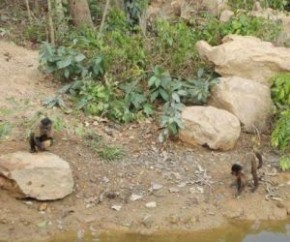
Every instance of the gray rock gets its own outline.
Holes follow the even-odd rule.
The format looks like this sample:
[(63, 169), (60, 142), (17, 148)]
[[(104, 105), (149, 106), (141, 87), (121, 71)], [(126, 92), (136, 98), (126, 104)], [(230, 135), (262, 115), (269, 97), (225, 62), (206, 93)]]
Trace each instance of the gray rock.
[(54, 200), (63, 198), (72, 193), (74, 184), (71, 170), (69, 164), (58, 156), (48, 152), (38, 153), (33, 154), (26, 152), (17, 152), (0, 156), (0, 174), (10, 180), (16, 183), (18, 187), (25, 197), (34, 198), (38, 200)]

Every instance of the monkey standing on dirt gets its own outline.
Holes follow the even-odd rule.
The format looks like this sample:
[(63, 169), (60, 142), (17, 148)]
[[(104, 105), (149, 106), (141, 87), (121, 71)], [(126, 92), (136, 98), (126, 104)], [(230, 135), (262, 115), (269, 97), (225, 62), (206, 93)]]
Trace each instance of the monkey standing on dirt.
[(35, 153), (33, 152), (37, 152), (37, 150), (42, 151), (46, 151), (47, 148), (53, 145), (52, 128), (52, 121), (47, 117), (41, 120), (37, 128), (37, 129), (32, 131), (29, 138), (30, 148), (30, 152)]
[[(261, 168), (263, 164), (263, 160), (261, 155), (259, 152), (255, 151), (253, 152), (252, 152), (246, 156), (245, 171), (244, 171), (242, 166), (239, 164), (233, 164), (231, 168), (231, 174), (235, 176), (236, 176), (237, 188), (237, 195), (240, 195), (242, 191), (246, 185), (248, 180), (248, 174), (251, 173), (254, 181), (254, 187), (253, 191), (255, 191), (259, 184), (258, 179), (257, 170)], [(251, 165), (250, 170), (249, 168), (249, 164)]]

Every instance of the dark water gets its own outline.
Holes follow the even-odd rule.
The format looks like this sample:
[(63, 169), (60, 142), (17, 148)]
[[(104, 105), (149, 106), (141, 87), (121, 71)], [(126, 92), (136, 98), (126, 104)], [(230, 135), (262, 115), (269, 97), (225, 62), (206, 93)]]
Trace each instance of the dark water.
[(68, 242), (72, 241), (83, 242), (290, 242), (290, 219), (289, 221), (270, 223), (254, 223), (245, 222), (233, 223), (226, 227), (219, 229), (214, 229), (207, 231), (187, 233), (183, 233), (163, 234), (152, 236), (134, 234), (116, 233), (108, 233), (102, 234), (97, 237), (87, 235), (83, 238), (78, 240), (76, 234), (62, 235), (61, 237), (50, 240), (52, 242)]

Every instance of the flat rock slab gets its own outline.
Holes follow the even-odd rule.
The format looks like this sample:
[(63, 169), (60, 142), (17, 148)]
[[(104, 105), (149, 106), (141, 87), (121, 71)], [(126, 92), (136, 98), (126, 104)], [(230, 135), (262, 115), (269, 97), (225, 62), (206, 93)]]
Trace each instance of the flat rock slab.
[(38, 200), (54, 200), (63, 198), (72, 193), (74, 185), (71, 168), (67, 162), (58, 156), (48, 152), (39, 153), (17, 152), (0, 156), (0, 175), (15, 182), (25, 197), (34, 198)]

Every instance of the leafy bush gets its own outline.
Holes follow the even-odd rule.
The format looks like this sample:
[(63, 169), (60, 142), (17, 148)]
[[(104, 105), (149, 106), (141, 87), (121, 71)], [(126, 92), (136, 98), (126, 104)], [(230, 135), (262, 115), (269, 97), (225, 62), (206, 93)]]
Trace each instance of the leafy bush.
[(255, 36), (263, 40), (268, 41), (272, 41), (276, 39), (281, 31), (281, 26), (274, 22), (274, 21), (259, 17), (255, 17), (244, 13), (238, 13), (228, 21), (224, 23), (220, 22), (217, 18), (213, 17), (208, 17), (208, 21), (205, 21), (197, 26), (199, 38), (200, 39), (205, 39), (210, 43), (214, 45), (220, 44), (223, 37), (227, 35), (232, 34), (245, 35), (243, 36), (250, 35)]
[(273, 146), (281, 150), (284, 155), (280, 158), (280, 166), (283, 170), (290, 169), (290, 157), (289, 152), (290, 132), (290, 121), (289, 123), (290, 117), (290, 111), (288, 110), (281, 113), (275, 124), (275, 127), (272, 133), (271, 138), (271, 142)]
[(197, 78), (190, 80), (181, 80), (173, 78), (170, 76), (169, 72), (164, 70), (160, 67), (156, 67), (151, 77), (148, 82), (151, 94), (150, 97), (151, 102), (155, 101), (157, 98), (164, 103), (163, 108), (163, 113), (161, 117), (160, 125), (162, 129), (162, 131), (159, 136), (159, 140), (162, 142), (171, 136), (176, 136), (180, 128), (182, 128), (181, 113), (184, 106), (184, 102), (192, 104), (204, 104), (209, 96), (211, 87), (217, 83), (217, 79), (214, 78), (210, 75), (205, 73), (203, 69), (199, 69), (197, 74)]
[(279, 74), (273, 78), (272, 93), (272, 98), (274, 102), (279, 109), (285, 109), (290, 108), (290, 73), (281, 73), (283, 74)]
[(282, 151), (283, 155), (280, 159), (280, 166), (282, 170), (290, 169), (290, 156), (289, 152), (290, 132), (290, 100), (290, 73), (282, 73), (277, 75), (273, 78), (272, 93), (272, 98), (277, 108), (277, 118), (275, 122), (274, 129), (271, 136), (271, 141), (272, 145)]
[(170, 71), (173, 75), (180, 76), (185, 76), (192, 72), (192, 68), (195, 66), (195, 62), (198, 58), (197, 52), (195, 47), (198, 37), (196, 30), (184, 22), (171, 23), (165, 20), (157, 21), (154, 27), (157, 34), (157, 36), (150, 51), (151, 58), (153, 62), (153, 65), (160, 65), (162, 62), (162, 66)]
[(51, 46), (50, 44), (45, 42), (42, 46), (40, 52), (40, 67), (47, 72), (52, 73), (62, 80), (72, 80), (78, 77), (83, 77), (89, 74), (95, 77), (104, 74), (104, 63), (102, 57), (99, 56), (89, 59), (83, 54), (72, 49), (61, 46), (56, 49)]
[[(257, 1), (253, 0), (228, 0), (228, 3), (232, 8), (237, 9), (245, 9), (250, 10), (252, 9), (254, 4)], [(261, 0), (260, 2), (262, 7), (268, 8), (269, 7), (275, 9), (283, 10), (289, 3), (289, 1), (285, 0)]]

